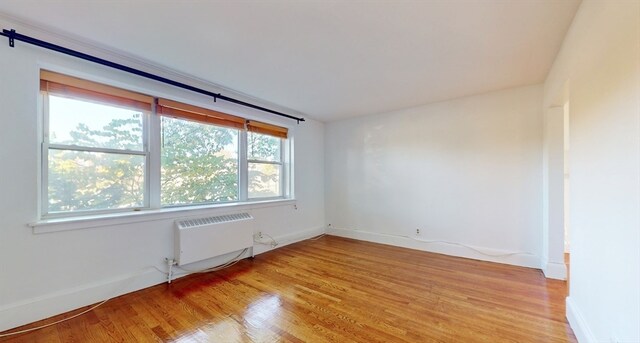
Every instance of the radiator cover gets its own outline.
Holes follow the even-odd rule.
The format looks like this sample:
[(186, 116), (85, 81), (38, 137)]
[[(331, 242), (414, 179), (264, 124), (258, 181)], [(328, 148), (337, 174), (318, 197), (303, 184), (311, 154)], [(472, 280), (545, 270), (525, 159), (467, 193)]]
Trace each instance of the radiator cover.
[(175, 225), (175, 257), (178, 265), (183, 265), (211, 258), (229, 253), (253, 246), (253, 217), (248, 213), (237, 213), (215, 216), (211, 216), (176, 220)]

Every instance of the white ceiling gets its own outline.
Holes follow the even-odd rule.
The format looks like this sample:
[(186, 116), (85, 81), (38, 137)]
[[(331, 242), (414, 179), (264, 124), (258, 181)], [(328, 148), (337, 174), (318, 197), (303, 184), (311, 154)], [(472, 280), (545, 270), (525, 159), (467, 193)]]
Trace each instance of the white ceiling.
[(0, 12), (99, 44), (121, 50), (143, 59), (301, 112), (323, 121), (394, 110), (457, 97), (517, 86), (539, 83), (544, 80), (581, 0), (499, 0), (403, 1), (399, 0), (339, 1), (277, 0), (231, 1), (180, 1), (136, 0), (121, 1), (41, 0), (5, 0), (0, 3)]

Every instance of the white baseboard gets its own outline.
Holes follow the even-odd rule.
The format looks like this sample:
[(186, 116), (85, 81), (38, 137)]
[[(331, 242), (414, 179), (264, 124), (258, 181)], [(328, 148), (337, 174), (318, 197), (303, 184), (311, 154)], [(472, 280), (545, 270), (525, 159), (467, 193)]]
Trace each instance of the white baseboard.
[[(0, 332), (40, 320), (86, 306), (97, 303), (106, 299), (143, 289), (166, 282), (166, 276), (152, 267), (149, 267), (137, 273), (130, 273), (106, 280), (84, 285), (6, 305), (0, 307)], [(290, 244), (304, 240), (325, 233), (325, 227), (320, 227), (273, 237), (279, 244), (274, 248), (267, 245), (254, 245), (254, 254), (257, 255)]]
[(151, 267), (141, 272), (124, 275), (104, 281), (89, 284), (10, 304), (0, 307), (0, 332), (66, 312), (102, 301), (106, 299), (149, 287), (166, 281), (166, 276)]
[[(304, 240), (326, 233), (325, 228), (323, 227), (317, 227), (319, 228), (308, 229), (274, 237), (278, 244), (274, 249), (269, 245), (254, 245), (254, 254), (256, 255), (279, 248), (280, 247), (284, 246)], [(266, 242), (270, 242), (267, 238)]]
[(596, 337), (590, 329), (580, 311), (576, 305), (573, 301), (571, 297), (566, 297), (566, 316), (569, 323), (579, 343), (597, 343)]
[[(327, 230), (327, 234), (337, 236), (384, 244), (418, 250), (431, 252), (460, 257), (526, 267), (539, 269), (540, 263), (539, 257), (534, 255), (487, 256), (467, 247), (443, 243), (433, 243), (416, 240), (405, 237), (357, 230), (343, 229), (334, 229)], [(511, 252), (479, 247), (473, 247), (494, 255), (506, 254)]]
[(542, 266), (542, 270), (546, 278), (561, 280), (567, 280), (567, 269), (565, 263), (551, 262), (543, 263)]

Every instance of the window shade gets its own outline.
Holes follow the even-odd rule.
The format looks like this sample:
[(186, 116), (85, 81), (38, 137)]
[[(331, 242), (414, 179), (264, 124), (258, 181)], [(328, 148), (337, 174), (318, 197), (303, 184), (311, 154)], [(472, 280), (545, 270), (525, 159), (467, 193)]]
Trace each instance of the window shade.
[(52, 94), (74, 98), (87, 99), (110, 104), (147, 111), (151, 111), (151, 107), (153, 102), (153, 97), (146, 95), (102, 84), (61, 74), (45, 70), (41, 70), (40, 75), (40, 87), (42, 91), (46, 91)]
[(287, 138), (288, 134), (288, 129), (286, 128), (270, 124), (249, 120), (248, 120), (246, 124), (248, 131), (263, 134), (269, 135), (281, 138)]
[(158, 99), (157, 108), (157, 113), (161, 115), (166, 116), (207, 123), (220, 126), (231, 127), (239, 129), (244, 129), (245, 119), (243, 118), (216, 111), (187, 104), (165, 99)]

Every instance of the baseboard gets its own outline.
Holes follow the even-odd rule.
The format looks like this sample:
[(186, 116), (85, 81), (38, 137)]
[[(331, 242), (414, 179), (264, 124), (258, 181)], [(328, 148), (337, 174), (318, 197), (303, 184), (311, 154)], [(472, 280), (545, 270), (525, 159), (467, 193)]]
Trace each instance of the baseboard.
[(567, 276), (567, 269), (565, 263), (551, 262), (543, 263), (542, 266), (542, 270), (546, 278), (561, 280), (566, 280)]
[(494, 255), (507, 254), (511, 252), (479, 247), (470, 248), (457, 245), (442, 243), (433, 243), (416, 240), (401, 236), (397, 236), (365, 231), (345, 229), (334, 229), (327, 230), (327, 234), (337, 236), (355, 239), (377, 243), (442, 254), (473, 259), (493, 262), (539, 269), (540, 264), (540, 260), (538, 256), (530, 255), (490, 256), (482, 254), (474, 250), (477, 249)]
[(569, 323), (579, 343), (596, 343), (597, 341), (595, 336), (587, 324), (579, 309), (573, 301), (571, 297), (566, 297), (566, 316)]
[(99, 302), (112, 297), (121, 295), (166, 282), (166, 276), (151, 267), (141, 272), (128, 274), (97, 283), (89, 284), (10, 304), (0, 307), (0, 332), (40, 320)]
[[(100, 302), (106, 299), (136, 291), (166, 282), (166, 276), (154, 268), (150, 267), (139, 272), (122, 275), (118, 277), (73, 288), (10, 304), (0, 307), (0, 332), (4, 331), (76, 309)], [(316, 236), (325, 233), (325, 227), (320, 227), (273, 237), (279, 244), (274, 248), (267, 245), (254, 245), (254, 254), (256, 255)]]
[(280, 247), (284, 246), (308, 239), (322, 234), (326, 233), (325, 227), (317, 227), (319, 228), (308, 229), (274, 237), (274, 240), (279, 244), (274, 248), (269, 245), (254, 245), (254, 254), (258, 255), (259, 254), (276, 249)]

